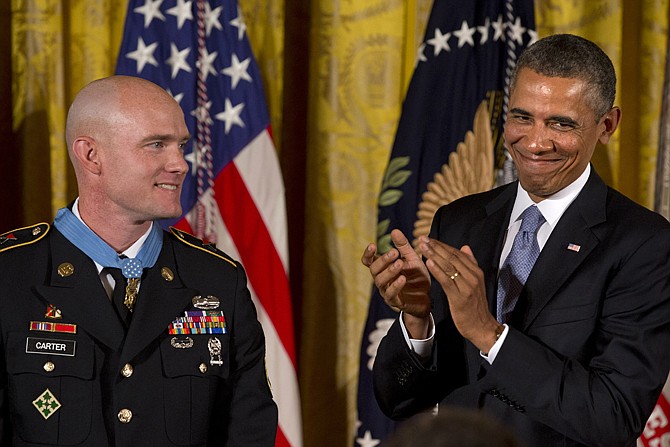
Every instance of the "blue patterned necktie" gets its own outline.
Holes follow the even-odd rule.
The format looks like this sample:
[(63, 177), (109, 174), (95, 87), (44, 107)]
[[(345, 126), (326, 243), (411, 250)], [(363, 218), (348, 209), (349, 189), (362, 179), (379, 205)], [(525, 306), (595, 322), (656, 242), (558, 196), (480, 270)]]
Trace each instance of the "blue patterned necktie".
[(536, 235), (539, 228), (546, 221), (536, 205), (532, 205), (525, 209), (520, 217), (522, 221), (521, 226), (515, 238), (510, 252), (504, 262), (499, 273), (497, 293), (497, 320), (503, 324), (507, 321), (518, 300), (521, 291), (527, 279), (540, 252), (539, 246)]

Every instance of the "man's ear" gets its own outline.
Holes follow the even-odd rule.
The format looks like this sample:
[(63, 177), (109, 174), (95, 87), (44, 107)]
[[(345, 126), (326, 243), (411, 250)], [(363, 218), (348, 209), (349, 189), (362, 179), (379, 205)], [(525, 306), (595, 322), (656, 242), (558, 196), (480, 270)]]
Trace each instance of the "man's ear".
[(101, 166), (98, 147), (96, 142), (92, 137), (82, 136), (76, 139), (72, 144), (72, 149), (73, 157), (78, 165), (85, 170), (95, 175), (101, 174)]
[(601, 135), (599, 137), (599, 141), (603, 144), (607, 144), (611, 136), (616, 130), (620, 122), (621, 118), (621, 109), (617, 106), (615, 106), (609, 110), (603, 118), (603, 127)]

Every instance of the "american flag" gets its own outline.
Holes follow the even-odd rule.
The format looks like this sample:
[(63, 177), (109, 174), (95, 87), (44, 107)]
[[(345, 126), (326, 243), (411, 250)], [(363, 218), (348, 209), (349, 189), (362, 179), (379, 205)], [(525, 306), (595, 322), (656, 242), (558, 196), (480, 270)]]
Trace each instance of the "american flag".
[(642, 435), (637, 439), (637, 447), (665, 447), (670, 446), (670, 377), (664, 387), (655, 407), (646, 424)]
[(250, 290), (266, 335), (268, 374), (279, 410), (279, 427), (276, 446), (302, 446), (301, 423), (291, 298), (288, 277), (287, 224), (283, 182), (275, 149), (260, 74), (246, 34), (247, 27), (235, 0), (130, 0), (123, 38), (115, 73), (143, 77), (165, 88), (181, 104), (192, 139), (185, 151), (190, 170), (185, 180), (181, 199), (184, 215), (176, 220), (164, 222), (165, 226), (173, 225), (209, 241), (243, 263), (247, 272)]

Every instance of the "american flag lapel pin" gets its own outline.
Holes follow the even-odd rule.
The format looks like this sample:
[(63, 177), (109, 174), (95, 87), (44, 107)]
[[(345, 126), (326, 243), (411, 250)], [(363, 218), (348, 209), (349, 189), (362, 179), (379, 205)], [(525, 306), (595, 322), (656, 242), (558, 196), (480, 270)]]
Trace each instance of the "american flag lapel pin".
[(570, 243), (569, 243), (567, 247), (567, 249), (575, 252), (579, 252), (581, 248), (581, 246), (576, 244)]

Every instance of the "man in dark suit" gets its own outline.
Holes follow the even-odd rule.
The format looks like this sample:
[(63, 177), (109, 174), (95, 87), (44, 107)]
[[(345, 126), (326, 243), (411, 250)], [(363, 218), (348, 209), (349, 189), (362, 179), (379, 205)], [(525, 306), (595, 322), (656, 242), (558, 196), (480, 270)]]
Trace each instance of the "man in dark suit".
[(375, 393), (383, 411), (392, 418), (401, 418), (434, 408), (436, 404), (480, 408), (509, 426), (529, 446), (634, 446), (667, 378), (670, 361), (670, 223), (606, 186), (589, 164), (597, 142), (607, 143), (619, 124), (621, 112), (614, 104), (616, 77), (610, 60), (598, 46), (577, 36), (557, 35), (539, 40), (522, 54), (511, 80), (509, 110), (504, 134), (505, 144), (517, 167), (519, 181), (484, 193), (468, 196), (441, 208), (435, 215), (430, 236), (420, 238), (421, 260), (402, 233), (395, 229), (392, 235), (396, 248), (379, 256), (373, 243), (366, 248), (361, 262), (368, 267), (387, 305), (402, 312), (379, 347), (374, 367)]
[(190, 136), (180, 107), (168, 93), (151, 82), (138, 78), (116, 76), (92, 82), (78, 94), (68, 113), (66, 137), (79, 188), (79, 197), (70, 207), (59, 210), (53, 226), (43, 223), (0, 235), (0, 446), (274, 446), (278, 413), (266, 378), (264, 336), (251, 300), (242, 266), (215, 248), (179, 230), (162, 231), (154, 220), (179, 216), (181, 185), (188, 170), (183, 149)]

